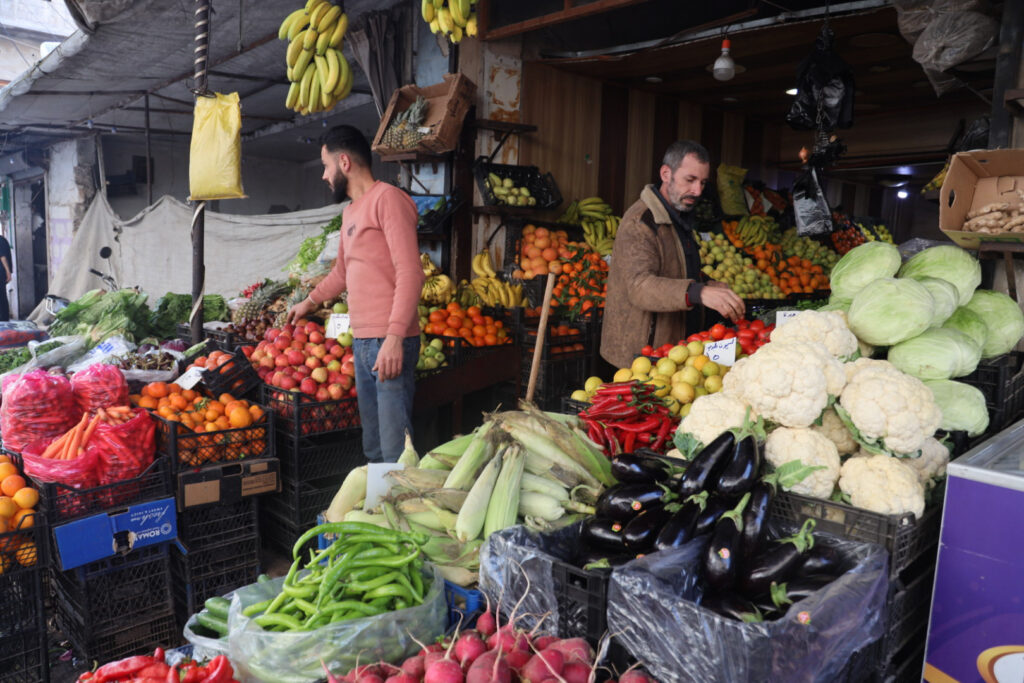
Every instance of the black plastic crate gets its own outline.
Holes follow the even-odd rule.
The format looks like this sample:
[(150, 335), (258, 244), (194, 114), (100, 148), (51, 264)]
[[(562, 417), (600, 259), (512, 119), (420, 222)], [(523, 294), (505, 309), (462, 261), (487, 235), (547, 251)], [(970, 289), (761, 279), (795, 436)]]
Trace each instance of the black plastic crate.
[(47, 638), (45, 624), (38, 627), (24, 630), (9, 636), (0, 636), (0, 683), (38, 683), (49, 680)]
[(562, 197), (551, 173), (541, 173), (538, 167), (490, 163), (484, 157), (480, 157), (473, 163), (473, 169), (481, 195), (486, 206), (506, 206), (488, 186), (486, 182), (489, 172), (504, 180), (509, 178), (516, 187), (526, 187), (536, 201), (535, 205), (511, 207), (538, 210), (551, 209), (559, 206), (562, 202)]
[(50, 526), (56, 526), (79, 518), (109, 511), (113, 509), (172, 496), (173, 490), (169, 463), (167, 457), (156, 457), (147, 469), (137, 477), (110, 484), (92, 488), (77, 489), (65, 484), (33, 480), (34, 486), (39, 490), (40, 500), (37, 511), (42, 513)]
[(51, 572), (54, 604), (65, 613), (68, 622), (75, 622), (84, 633), (100, 631), (110, 632), (159, 612), (171, 610), (170, 586), (171, 582), (168, 543), (134, 550), (126, 555), (108, 558), (71, 570)]
[[(225, 351), (232, 351), (240, 346), (253, 343), (245, 339), (237, 336), (232, 332), (222, 329), (211, 329), (203, 326), (203, 339), (210, 340), (215, 343), (217, 347)], [(179, 323), (176, 328), (177, 337), (191, 344), (191, 327), (189, 323)]]
[[(886, 515), (858, 508), (842, 503), (782, 491), (774, 499), (771, 512), (773, 517), (799, 524), (810, 517), (816, 520), (816, 531), (831, 534), (840, 538), (877, 544), (889, 550), (889, 575), (893, 578), (927, 552), (933, 551), (938, 541), (942, 515), (942, 505), (937, 502), (925, 510), (919, 521), (913, 513)], [(943, 490), (935, 491), (933, 500), (943, 501)]]
[(207, 368), (203, 373), (202, 382), (213, 395), (228, 393), (237, 398), (244, 398), (257, 401), (262, 382), (256, 369), (241, 350), (240, 346), (233, 349), (224, 349), (232, 354), (232, 358), (212, 368)]
[(85, 628), (59, 604), (55, 612), (56, 626), (71, 644), (74, 651), (79, 658), (88, 661), (106, 662), (118, 660), (128, 656), (151, 654), (158, 647), (170, 649), (181, 643), (183, 639), (171, 608), (153, 609), (135, 618), (121, 620), (102, 629)]
[(295, 435), (288, 435), (281, 438), (277, 450), (281, 466), (282, 481), (288, 485), (331, 477), (344, 476), (354, 468), (367, 463), (363, 450), (361, 428), (341, 435), (335, 435), (311, 437), (299, 437)]
[(206, 432), (194, 432), (160, 416), (154, 412), (150, 414), (156, 422), (156, 447), (158, 455), (166, 456), (173, 472), (213, 464), (249, 458), (274, 457), (274, 414), (264, 408), (265, 417), (261, 422), (245, 427)]
[(288, 435), (307, 436), (352, 430), (360, 426), (357, 398), (355, 397), (324, 401), (316, 401), (298, 392), (285, 391), (263, 383), (261, 387), (262, 394), (261, 403), (266, 407), (267, 411), (275, 413), (275, 429), (277, 433)]
[[(548, 361), (571, 358), (589, 358), (593, 353), (591, 329), (589, 322), (581, 320), (574, 322), (549, 319), (547, 332), (544, 339), (542, 349), (542, 360)], [(532, 358), (538, 335), (538, 325), (531, 326), (528, 321), (518, 340), (523, 352), (524, 361), (528, 361)]]
[(12, 569), (0, 576), (0, 639), (7, 638), (25, 632), (39, 630), (45, 623), (42, 576), (44, 572), (40, 566), (35, 567)]
[(256, 534), (250, 536), (222, 539), (218, 545), (208, 545), (197, 548), (182, 546), (185, 552), (177, 547), (171, 549), (172, 568), (179, 570), (173, 574), (175, 582), (184, 577), (187, 583), (215, 577), (243, 566), (258, 564), (260, 541)]
[(989, 433), (1000, 431), (1016, 420), (1024, 409), (1024, 352), (1013, 351), (1002, 356), (982, 361), (974, 372), (957, 380), (978, 388), (984, 395), (990, 415)]
[[(552, 577), (559, 613), (557, 633), (562, 638), (583, 637), (595, 648), (607, 633), (607, 601), (611, 570), (586, 570), (553, 558), (552, 563)], [(634, 661), (625, 649), (613, 639), (611, 643), (604, 664), (613, 667), (621, 675)]]
[(326, 509), (337, 492), (344, 478), (340, 475), (313, 481), (283, 483), (281, 493), (264, 496), (260, 506), (261, 514), (265, 512), (274, 515), (294, 526), (309, 528), (315, 525), (317, 516)]
[[(587, 359), (578, 357), (561, 360), (540, 361), (533, 401), (547, 410), (557, 410), (561, 407), (563, 398), (574, 390), (583, 388), (588, 368)], [(521, 372), (521, 390), (524, 397), (528, 387), (530, 372), (530, 361), (524, 357)]]
[(181, 628), (192, 615), (201, 610), (205, 601), (212, 597), (221, 596), (240, 587), (254, 583), (259, 575), (259, 561), (252, 561), (247, 564), (241, 564), (213, 575), (200, 578), (191, 573), (189, 557), (178, 553), (172, 555), (172, 575), (173, 579), (172, 590), (175, 615)]
[(201, 548), (211, 545), (217, 545), (225, 536), (240, 537), (258, 535), (258, 515), (256, 498), (250, 497), (236, 502), (210, 505), (186, 509), (178, 513), (178, 540), (190, 548)]
[(934, 569), (921, 574), (904, 588), (897, 586), (891, 591), (887, 602), (888, 612), (886, 622), (886, 631), (882, 639), (881, 660), (886, 661), (891, 660), (913, 640), (922, 630), (927, 628), (930, 611), (930, 599), (934, 581)]
[(920, 683), (924, 664), (925, 646), (927, 631), (926, 625), (912, 637), (904, 648), (889, 660), (883, 662), (878, 668), (875, 679), (881, 683)]
[(567, 397), (563, 397), (562, 402), (561, 413), (569, 415), (576, 415), (590, 407), (591, 403), (575, 400)]
[[(509, 274), (521, 266), (522, 234), (525, 227), (531, 224), (538, 228), (542, 227), (551, 232), (564, 232), (566, 237), (571, 241), (583, 241), (584, 235), (582, 226), (577, 224), (560, 223), (552, 221), (537, 221), (530, 218), (517, 217), (506, 221), (504, 228), (504, 251), (502, 269)], [(524, 287), (524, 291), (533, 308), (541, 304), (546, 283), (546, 272), (521, 281)], [(520, 280), (514, 280), (518, 284)]]
[[(295, 542), (303, 533), (314, 526), (316, 522), (301, 524), (296, 523), (291, 519), (283, 518), (274, 511), (261, 506), (260, 518), (261, 522), (261, 539), (264, 545), (290, 558), (292, 554)], [(315, 537), (302, 546), (300, 556), (307, 556), (310, 550), (316, 551), (318, 541)]]

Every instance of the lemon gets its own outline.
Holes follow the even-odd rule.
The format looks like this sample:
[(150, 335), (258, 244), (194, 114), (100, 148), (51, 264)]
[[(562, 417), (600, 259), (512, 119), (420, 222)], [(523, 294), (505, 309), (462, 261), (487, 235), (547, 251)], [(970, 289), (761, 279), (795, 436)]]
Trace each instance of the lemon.
[(701, 381), (701, 374), (695, 367), (687, 367), (682, 370), (682, 381), (686, 384), (695, 387), (699, 385)]
[(716, 393), (722, 389), (722, 380), (720, 376), (715, 375), (709, 377), (705, 380), (704, 387), (708, 393)]
[(627, 382), (633, 380), (633, 372), (628, 368), (624, 368), (616, 371), (613, 377), (613, 382), (618, 383)]
[(678, 416), (681, 418), (685, 418), (690, 412), (692, 408), (692, 403), (686, 403), (681, 406)]
[(702, 342), (694, 340), (686, 345), (690, 356), (701, 356), (704, 352), (704, 345)]
[(651, 381), (651, 377), (647, 374), (643, 373), (633, 373), (632, 378), (634, 380), (641, 383), (646, 383)]
[(585, 390), (576, 390), (572, 392), (570, 398), (573, 400), (583, 402), (590, 402), (589, 396)]
[(720, 374), (720, 366), (716, 363), (710, 360), (703, 365), (702, 372), (705, 377), (711, 377)]
[(666, 357), (678, 365), (684, 362), (690, 354), (686, 346), (682, 345), (677, 345), (670, 350)]
[(705, 387), (701, 386), (695, 388), (696, 397), (704, 396), (708, 395), (708, 391)]
[(584, 390), (588, 393), (593, 393), (603, 384), (603, 380), (600, 377), (592, 376), (585, 381)]
[(652, 383), (658, 388), (653, 392), (657, 397), (661, 398), (669, 395), (671, 387), (667, 380), (659, 379), (652, 379)]
[(687, 383), (679, 383), (674, 385), (671, 390), (671, 397), (673, 398), (682, 404), (687, 404), (693, 401), (696, 395), (695, 391), (695, 387)]
[(643, 356), (636, 357), (631, 365), (631, 371), (633, 372), (634, 376), (640, 374), (646, 375), (650, 374), (652, 367), (651, 361), (647, 358)]
[(677, 371), (677, 366), (675, 362), (668, 358), (662, 358), (657, 361), (656, 369), (657, 373), (664, 375), (669, 377)]

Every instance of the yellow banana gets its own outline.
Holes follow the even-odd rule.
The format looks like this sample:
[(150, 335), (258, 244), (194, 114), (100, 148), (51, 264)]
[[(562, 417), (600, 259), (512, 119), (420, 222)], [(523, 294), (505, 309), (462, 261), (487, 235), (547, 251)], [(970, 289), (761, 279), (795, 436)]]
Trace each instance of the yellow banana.
[(322, 56), (325, 54), (329, 46), (329, 42), (331, 37), (331, 32), (321, 32), (318, 36), (315, 48), (316, 54)]
[(311, 50), (302, 50), (293, 68), (293, 80), (300, 80), (304, 75), (306, 69), (313, 59), (315, 53)]
[(298, 20), (300, 16), (305, 13), (304, 9), (299, 9), (290, 13), (282, 22), (279, 28), (278, 37), (279, 40), (283, 40), (287, 38), (292, 22)]
[(469, 17), (466, 24), (465, 31), (466, 36), (473, 37), (477, 36), (478, 30), (478, 22), (476, 12), (472, 12)]
[(333, 8), (327, 1), (316, 6), (310, 13), (310, 28), (317, 30), (321, 19)]
[(286, 65), (290, 67), (294, 67), (303, 48), (303, 41), (296, 37), (289, 45), (286, 52)]
[(309, 68), (313, 73), (309, 95), (309, 100), (310, 110), (315, 112), (320, 110), (321, 100), (321, 79), (315, 64), (312, 64)]
[(305, 71), (301, 77), (300, 92), (298, 101), (301, 107), (309, 109), (310, 105), (310, 92), (312, 87), (312, 83), (315, 75), (315, 65), (310, 65)]
[(348, 23), (348, 16), (344, 12), (339, 18), (333, 29), (329, 42), (329, 47), (335, 48), (340, 50), (342, 41), (347, 31)]
[(424, 21), (428, 23), (432, 21), (436, 13), (432, 0), (422, 0), (421, 5), (421, 15)]
[(308, 15), (304, 12), (299, 17), (293, 20), (288, 30), (287, 36), (287, 40), (292, 41), (298, 36), (302, 34), (303, 30), (308, 26)]
[(325, 71), (327, 77), (322, 85), (323, 91), (333, 94), (337, 87), (341, 74), (341, 68), (337, 52), (332, 49), (328, 49), (324, 58), (326, 66)]
[(315, 48), (318, 36), (318, 33), (311, 27), (305, 30), (303, 41), (303, 49), (306, 50), (311, 51)]
[(307, 14), (311, 13), (313, 9), (319, 5), (327, 2), (327, 0), (307, 0), (304, 10)]
[(445, 0), (433, 0), (433, 4), (435, 8), (435, 10), (437, 10), (443, 7), (444, 5)]
[(462, 28), (457, 24), (453, 24), (450, 38), (454, 44), (460, 42), (463, 37), (464, 33)]
[(293, 69), (290, 65), (286, 70), (286, 76), (288, 81), (293, 82), (296, 80), (293, 76)]
[(445, 33), (451, 33), (453, 28), (453, 21), (449, 9), (446, 7), (442, 7), (438, 12), (437, 16), (441, 30)]
[(433, 34), (440, 33), (440, 29), (439, 20), (436, 15), (435, 18), (429, 22), (430, 29)]
[(321, 16), (320, 20), (317, 24), (317, 28), (318, 32), (322, 33), (331, 31), (334, 23), (342, 15), (342, 7), (335, 5), (330, 8), (325, 14)]
[(339, 62), (340, 74), (337, 87), (333, 92), (336, 100), (340, 100), (345, 98), (351, 89), (354, 78), (351, 68), (346, 58), (340, 51), (335, 51)]
[(328, 74), (329, 67), (326, 58), (322, 56), (316, 55), (314, 57), (314, 61), (317, 67), (317, 71), (321, 82), (321, 90), (323, 92)]
[(467, 15), (462, 14), (462, 8), (460, 0), (449, 0), (448, 7), (454, 25), (460, 27), (464, 27), (468, 18)]
[(298, 101), (300, 93), (300, 83), (296, 82), (292, 82), (289, 88), (286, 98), (286, 107), (290, 109), (294, 109)]

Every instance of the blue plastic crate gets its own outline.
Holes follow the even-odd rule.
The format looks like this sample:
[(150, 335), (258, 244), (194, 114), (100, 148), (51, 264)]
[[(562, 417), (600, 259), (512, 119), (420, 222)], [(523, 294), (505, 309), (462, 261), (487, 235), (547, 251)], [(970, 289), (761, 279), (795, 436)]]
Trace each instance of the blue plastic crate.
[(477, 617), (483, 612), (486, 604), (482, 592), (478, 590), (465, 588), (446, 580), (445, 585), (445, 593), (448, 610), (448, 618), (449, 628), (459, 623), (461, 615), (462, 623), (460, 628), (465, 629), (472, 628), (475, 624)]

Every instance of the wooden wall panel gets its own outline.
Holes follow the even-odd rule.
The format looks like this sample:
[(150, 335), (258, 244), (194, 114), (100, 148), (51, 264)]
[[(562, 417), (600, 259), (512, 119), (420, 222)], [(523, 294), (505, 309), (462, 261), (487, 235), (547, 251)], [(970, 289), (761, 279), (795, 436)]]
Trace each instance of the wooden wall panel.
[(629, 115), (627, 132), (626, 181), (624, 196), (626, 207), (635, 202), (644, 186), (653, 181), (651, 173), (653, 161), (655, 157), (653, 135), (656, 104), (656, 97), (650, 93), (631, 89), (629, 97)]
[(598, 176), (598, 194), (608, 202), (617, 215), (621, 215), (628, 205), (625, 196), (626, 137), (624, 132), (627, 128), (629, 109), (628, 88), (604, 82), (602, 88), (601, 115), (601, 149)]
[(702, 111), (700, 105), (682, 102), (679, 107), (678, 136), (679, 140), (688, 140), (700, 141), (702, 130)]
[(575, 198), (583, 198), (597, 193), (601, 140), (601, 83), (596, 80), (569, 74), (541, 64), (528, 62), (524, 64), (522, 96), (521, 121), (538, 126), (538, 132), (523, 135), (520, 144), (520, 164), (537, 166), (543, 172), (551, 172), (567, 205)]
[(722, 128), (721, 155), (716, 159), (712, 159), (713, 164), (723, 163), (734, 166), (742, 166), (743, 162), (744, 134), (745, 118), (739, 114), (729, 113), (722, 113)]

